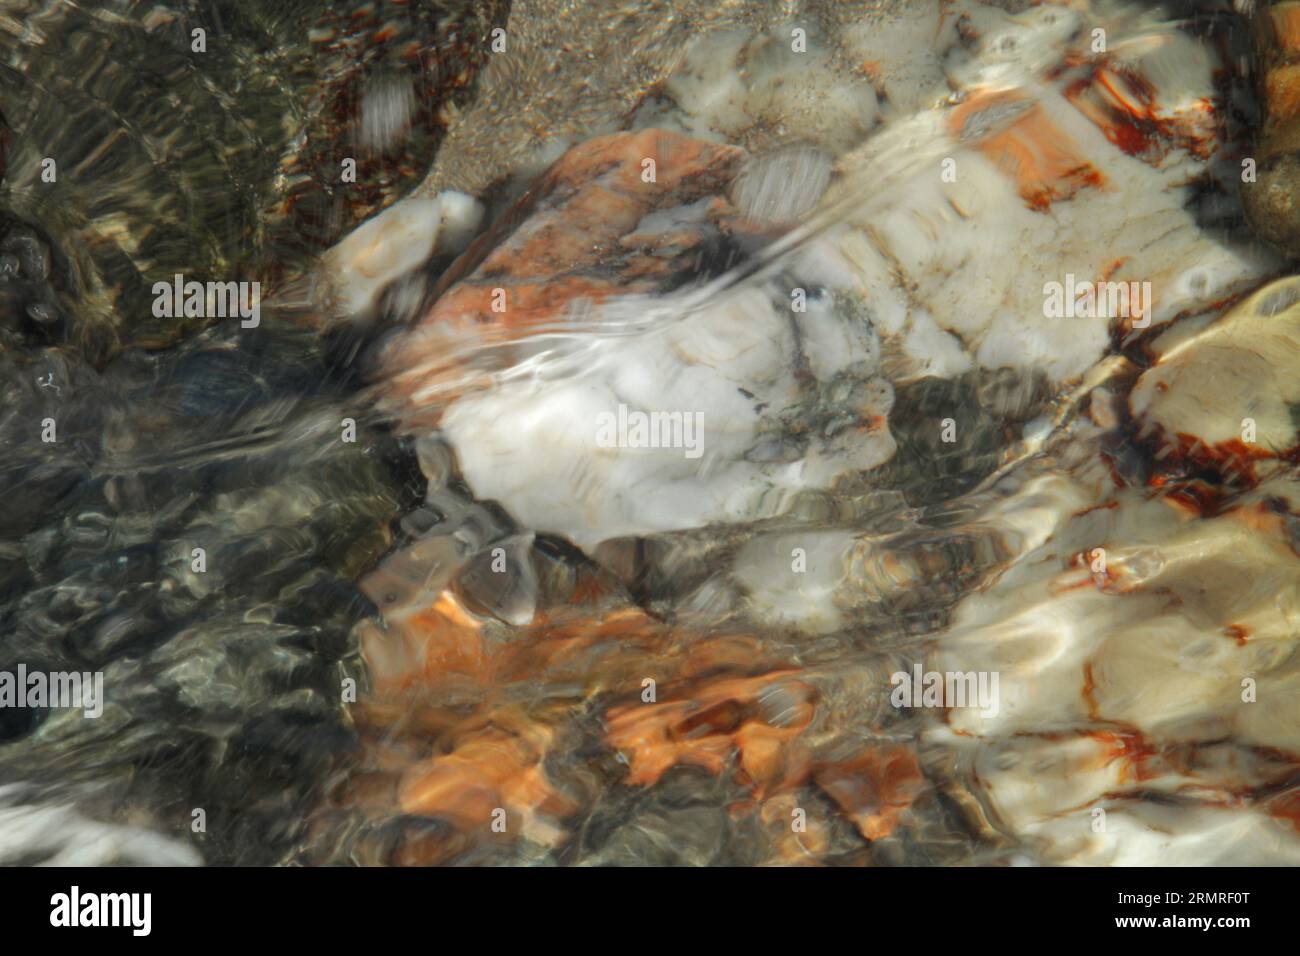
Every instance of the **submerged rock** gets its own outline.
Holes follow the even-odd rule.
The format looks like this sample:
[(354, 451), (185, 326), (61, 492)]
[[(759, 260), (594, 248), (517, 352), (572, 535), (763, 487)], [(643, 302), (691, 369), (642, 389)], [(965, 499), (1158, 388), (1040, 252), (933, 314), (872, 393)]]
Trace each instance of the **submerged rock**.
[[(799, 490), (830, 487), (839, 476), (876, 468), (894, 453), (887, 422), (893, 388), (879, 373), (880, 344), (868, 318), (829, 291), (785, 282), (727, 289), (726, 275), (744, 267), (745, 249), (762, 245), (761, 227), (739, 215), (726, 195), (744, 160), (742, 151), (656, 130), (598, 138), (570, 151), (452, 267), (443, 281), (447, 288), (427, 316), (386, 351), (387, 387), (401, 402), (405, 426), (436, 422), (456, 450), (461, 472), (477, 496), (496, 500), (528, 528), (561, 534), (587, 548), (609, 538), (759, 518), (780, 513)], [(494, 381), (478, 354), (492, 356), (503, 370)], [(714, 274), (723, 278), (714, 288), (704, 284)], [(456, 360), (468, 356), (468, 378)]]
[[(1293, 291), (1289, 279), (1232, 304), (1279, 269), (1279, 260), (1251, 245), (1235, 207), (1207, 226), (1204, 195), (1233, 196), (1229, 136), (1213, 44), (1148, 10), (968, 2), (953, 10), (924, 2), (861, 22), (808, 62), (820, 76), (777, 96), (786, 66), (772, 37), (743, 22), (698, 39), (625, 130), (571, 144), (440, 278), (433, 305), (381, 351), (382, 384), (403, 425), (426, 442), (430, 513), (369, 585), (389, 599), (360, 636), (374, 687), (361, 715), (365, 767), (319, 824), (348, 833), (347, 852), (396, 853), (373, 821), (426, 816), (403, 860), (779, 862), (1294, 862), (1300, 849), (1293, 821), (1296, 734), (1288, 648), (1297, 615)], [(765, 126), (768, 106), (812, 89), (837, 92), (798, 117), (803, 144)], [(845, 52), (870, 50), (871, 100), (840, 72)], [(525, 170), (514, 145), (490, 176)], [(710, 791), (732, 807), (730, 823), (708, 813)], [(862, 124), (818, 124), (851, 105)], [(1089, 48), (1092, 25), (1105, 24), (1106, 49)], [(698, 448), (686, 422), (703, 415)]]
[[(905, 0), (604, 3), (524, 0), (495, 4), (238, 5), (207, 70), (190, 69), (187, 11), (119, 4), (121, 20), (64, 3), (0, 21), (6, 68), (24, 72), (0, 246), (0, 668), (93, 671), (104, 678), (101, 716), (58, 707), (0, 708), (0, 801), (0, 858), (104, 863), (681, 864), (1296, 863), (1300, 518), (1296, 282), (1243, 231), (1231, 17), (1169, 20), (1169, 4)], [(157, 323), (137, 305), (160, 269), (248, 269), (281, 286), (262, 328)], [(358, 319), (319, 334), (278, 321), (320, 250), (382, 208), (319, 259), (314, 319)], [(63, 154), (64, 194), (35, 192), (43, 143)], [(1287, 85), (1273, 81), (1271, 131), (1286, 128)], [(184, 79), (170, 100), (137, 77)], [(356, 153), (359, 181), (343, 186), (339, 157)]]

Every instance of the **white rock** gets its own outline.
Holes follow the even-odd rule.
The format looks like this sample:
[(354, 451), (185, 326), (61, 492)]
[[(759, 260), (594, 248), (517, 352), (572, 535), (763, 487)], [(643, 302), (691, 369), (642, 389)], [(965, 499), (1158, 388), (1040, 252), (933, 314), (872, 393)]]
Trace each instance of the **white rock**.
[(319, 268), (318, 281), (323, 288), (323, 304), (332, 318), (365, 319), (373, 316), (381, 294), (389, 285), (421, 266), (433, 255), (459, 252), (469, 243), (478, 227), (483, 213), (481, 203), (462, 193), (447, 191), (434, 198), (411, 197), (401, 200), (365, 222), (326, 253)]

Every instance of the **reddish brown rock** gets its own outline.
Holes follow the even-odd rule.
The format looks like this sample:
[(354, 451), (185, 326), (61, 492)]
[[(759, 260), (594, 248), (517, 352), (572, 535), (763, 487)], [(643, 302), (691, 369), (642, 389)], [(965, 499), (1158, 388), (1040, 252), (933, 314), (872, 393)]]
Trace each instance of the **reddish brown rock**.
[(457, 378), (465, 349), (483, 343), (515, 340), (561, 320), (581, 301), (596, 303), (616, 295), (651, 294), (669, 290), (702, 265), (710, 253), (743, 225), (726, 194), (745, 156), (743, 150), (654, 129), (599, 137), (570, 149), (450, 267), (439, 283), (435, 305), (418, 325), (389, 348), (383, 363), (393, 390), (407, 400), (418, 395), (425, 406), (441, 380)]

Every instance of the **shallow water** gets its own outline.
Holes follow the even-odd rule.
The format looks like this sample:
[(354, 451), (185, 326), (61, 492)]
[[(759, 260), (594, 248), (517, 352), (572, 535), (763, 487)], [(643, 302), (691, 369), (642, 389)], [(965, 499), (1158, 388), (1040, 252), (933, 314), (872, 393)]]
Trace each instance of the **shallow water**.
[[(17, 4), (0, 11), (5, 190), (0, 198), (0, 672), (102, 675), (97, 708), (0, 705), (0, 860), (10, 862), (651, 865), (1295, 863), (1300, 601), (1299, 299), (1286, 247), (1262, 243), (1244, 160), (1265, 160), (1286, 106), (1254, 92), (1286, 31), (1260, 51), (1249, 18), (1226, 3), (750, 2), (523, 3), (213, 6)], [(210, 291), (186, 315), (184, 281), (260, 283), (259, 314), (215, 316)]]

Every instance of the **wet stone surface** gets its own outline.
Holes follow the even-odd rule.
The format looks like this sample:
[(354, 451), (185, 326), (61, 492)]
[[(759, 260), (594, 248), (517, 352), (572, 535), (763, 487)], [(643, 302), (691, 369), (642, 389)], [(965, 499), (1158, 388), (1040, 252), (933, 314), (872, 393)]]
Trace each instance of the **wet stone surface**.
[[(1293, 650), (1300, 623), (1300, 293), (1289, 273), (1295, 3), (1260, 3), (1249, 21), (1219, 3), (1159, 5), (908, 0), (404, 3), (119, 4), (109, 11), (30, 0), (0, 20), (0, 670), (102, 675), (102, 714), (58, 706), (0, 707), (0, 863), (657, 866), (1267, 863), (1299, 862), (1300, 673)], [(262, 322), (154, 311), (152, 287), (175, 277), (261, 284)], [(1069, 281), (1154, 288), (1139, 313), (1052, 312), (1047, 289)], [(1241, 156), (1257, 150), (1259, 181), (1241, 181)]]

